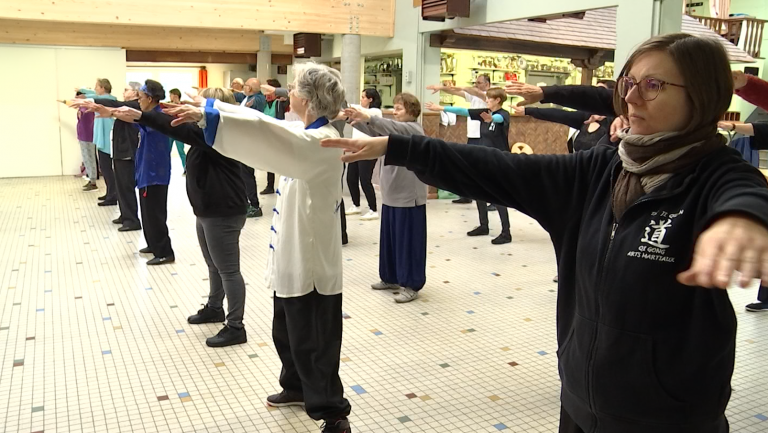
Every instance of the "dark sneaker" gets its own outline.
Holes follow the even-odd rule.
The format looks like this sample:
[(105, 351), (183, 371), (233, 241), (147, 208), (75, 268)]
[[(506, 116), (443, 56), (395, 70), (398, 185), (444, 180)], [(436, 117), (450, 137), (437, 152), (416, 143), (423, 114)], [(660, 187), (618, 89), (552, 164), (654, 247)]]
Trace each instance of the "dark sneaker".
[(218, 323), (221, 323), (225, 321), (225, 314), (223, 308), (215, 309), (208, 306), (204, 305), (202, 309), (198, 310), (197, 314), (192, 315), (188, 317), (188, 323), (193, 324)]
[(460, 199), (453, 200), (452, 203), (457, 204), (467, 204), (472, 203), (472, 199), (466, 198), (458, 198)]
[(245, 328), (236, 328), (225, 325), (219, 333), (215, 336), (211, 337), (206, 340), (206, 345), (210, 347), (224, 347), (247, 343), (247, 338)]
[(108, 206), (115, 206), (118, 204), (117, 201), (103, 201), (99, 203), (98, 202), (98, 206), (103, 206), (101, 207)]
[(89, 182), (83, 187), (83, 191), (86, 192), (91, 191), (98, 190), (98, 186), (94, 183), (93, 182)]
[(260, 195), (268, 195), (276, 193), (274, 192), (276, 191), (272, 188), (266, 187), (262, 192), (261, 190)]
[(123, 221), (121, 217), (120, 217), (113, 220), (112, 219), (112, 223), (118, 225), (122, 225), (123, 223)]
[(489, 212), (493, 212), (498, 210), (497, 209), (495, 205), (491, 204), (490, 203), (487, 207), (487, 211)]
[(467, 232), (467, 236), (473, 237), (476, 236), (481, 236), (488, 235), (489, 233), (489, 228), (486, 226), (479, 226), (471, 231)]
[(144, 254), (153, 254), (153, 253), (149, 247), (146, 247), (139, 250), (139, 253)]
[(746, 311), (753, 312), (768, 312), (768, 302), (759, 302), (755, 303), (749, 304), (745, 307)]
[(98, 197), (97, 200), (102, 201), (106, 200), (106, 195), (105, 195)]
[(155, 257), (147, 262), (147, 265), (152, 266), (168, 264), (174, 263), (175, 262), (175, 258), (172, 254), (172, 256), (164, 257)]
[(322, 429), (323, 427), (322, 433), (351, 433), (352, 431), (349, 422), (347, 418), (335, 420), (328, 420), (323, 424)]
[(512, 238), (510, 233), (503, 233), (491, 241), (493, 245), (498, 245), (510, 243), (512, 242)]
[(120, 232), (137, 231), (142, 229), (142, 227), (140, 226), (123, 226), (117, 229)]
[(302, 408), (305, 404), (304, 401), (304, 397), (300, 394), (284, 390), (278, 394), (272, 395), (267, 398), (267, 405), (273, 407), (301, 406)]
[(246, 214), (247, 218), (253, 218), (262, 217), (263, 215), (262, 209), (260, 207), (258, 208), (250, 206)]

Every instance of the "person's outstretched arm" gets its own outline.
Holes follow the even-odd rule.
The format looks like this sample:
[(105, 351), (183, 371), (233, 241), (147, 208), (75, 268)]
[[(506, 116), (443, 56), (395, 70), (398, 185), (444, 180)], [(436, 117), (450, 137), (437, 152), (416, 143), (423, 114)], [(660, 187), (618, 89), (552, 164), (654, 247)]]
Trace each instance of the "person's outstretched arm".
[[(471, 117), (475, 120), (484, 121), (480, 119), (475, 118), (478, 117), (480, 112), (486, 112), (490, 114), (490, 111), (487, 109), (472, 109), (472, 110), (460, 107), (445, 106), (447, 107), (443, 107), (443, 111), (457, 115), (467, 117)], [(492, 114), (492, 123), (503, 123), (504, 119), (501, 115), (497, 114)], [(476, 112), (475, 116), (472, 115), (472, 111)]]
[(546, 230), (551, 231), (568, 223), (569, 219), (577, 218), (586, 202), (587, 184), (594, 177), (605, 173), (615, 152), (606, 147), (572, 155), (520, 155), (481, 146), (465, 146), (423, 136), (400, 136), (394, 135), (389, 137), (385, 164), (403, 166), (414, 172), (423, 182), (459, 195), (515, 208), (538, 220)]
[(606, 88), (601, 87), (574, 85), (568, 85), (564, 86), (546, 86), (542, 87), (543, 95), (542, 103), (552, 103), (577, 110), (583, 111), (594, 114), (609, 116), (616, 116), (613, 104), (613, 91)]
[(735, 94), (750, 103), (766, 110), (768, 110), (768, 81), (766, 81), (754, 76), (746, 74), (740, 71), (734, 71), (734, 80)]
[(524, 114), (540, 120), (561, 124), (568, 126), (571, 128), (579, 130), (591, 116), (591, 114), (583, 111), (570, 111), (554, 108), (544, 108), (524, 107)]
[(161, 112), (153, 111), (142, 112), (141, 116), (137, 121), (137, 123), (144, 125), (157, 131), (175, 140), (194, 146), (203, 146), (208, 147), (204, 135), (203, 130), (197, 126), (192, 124), (183, 124), (176, 127), (171, 126), (172, 117)]
[(323, 131), (302, 129), (289, 126), (293, 123), (278, 120), (252, 109), (239, 107), (209, 99), (203, 109), (203, 117), (200, 124), (204, 131), (206, 143), (224, 156), (240, 161), (249, 166), (270, 172), (277, 172), (289, 177), (300, 179), (310, 179), (329, 175), (328, 166), (337, 165), (341, 152), (328, 152), (320, 147), (319, 139), (335, 137), (336, 132), (330, 133), (325, 128)]

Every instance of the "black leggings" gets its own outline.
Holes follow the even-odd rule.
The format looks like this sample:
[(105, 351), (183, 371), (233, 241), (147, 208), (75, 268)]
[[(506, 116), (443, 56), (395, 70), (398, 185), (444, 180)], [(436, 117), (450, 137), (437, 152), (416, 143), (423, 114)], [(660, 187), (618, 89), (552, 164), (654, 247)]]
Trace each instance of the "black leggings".
[(372, 176), (376, 160), (365, 160), (348, 164), (347, 183), (354, 206), (360, 207), (360, 188), (358, 182), (363, 190), (369, 207), (372, 211), (377, 212), (377, 208), (375, 191), (372, 182)]

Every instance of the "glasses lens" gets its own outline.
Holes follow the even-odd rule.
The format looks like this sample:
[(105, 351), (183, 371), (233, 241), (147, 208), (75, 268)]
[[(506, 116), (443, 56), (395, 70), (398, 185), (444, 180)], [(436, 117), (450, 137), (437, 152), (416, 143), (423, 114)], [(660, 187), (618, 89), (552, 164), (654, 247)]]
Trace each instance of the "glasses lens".
[(619, 84), (619, 93), (622, 98), (625, 98), (634, 86), (633, 80), (629, 77), (622, 77), (619, 81), (618, 86)]
[(650, 78), (642, 81), (641, 85), (642, 95), (643, 99), (647, 101), (654, 100), (658, 95), (662, 87), (662, 83), (656, 79)]

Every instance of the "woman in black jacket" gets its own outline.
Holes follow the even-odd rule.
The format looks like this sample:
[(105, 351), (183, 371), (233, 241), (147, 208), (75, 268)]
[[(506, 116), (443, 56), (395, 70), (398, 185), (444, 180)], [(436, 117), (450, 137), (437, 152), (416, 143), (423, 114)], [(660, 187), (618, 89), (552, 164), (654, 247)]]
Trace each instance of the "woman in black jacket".
[[(210, 292), (208, 301), (198, 313), (188, 317), (189, 324), (218, 323), (225, 321), (223, 302), (225, 295), (228, 302), (225, 327), (216, 335), (207, 339), (206, 344), (211, 347), (223, 347), (247, 342), (243, 321), (245, 301), (245, 285), (240, 269), (239, 237), (246, 220), (246, 198), (245, 187), (240, 176), (240, 163), (224, 156), (206, 145), (203, 131), (195, 125), (187, 124), (171, 128), (172, 117), (157, 111), (143, 112), (127, 107), (109, 110), (116, 117), (127, 122), (137, 122), (192, 146), (187, 155), (186, 191), (195, 215), (198, 240), (209, 271)], [(235, 100), (231, 92), (224, 89), (211, 88), (203, 90), (201, 95), (234, 104)]]
[(614, 95), (617, 113), (629, 115), (630, 129), (622, 131), (620, 147), (599, 146), (571, 155), (514, 155), (483, 147), (458, 145), (420, 136), (327, 141), (322, 145), (350, 150), (343, 158), (346, 162), (386, 155), (386, 164), (406, 166), (425, 182), (461, 195), (514, 207), (534, 218), (550, 233), (556, 250), (560, 277), (557, 308), (558, 353), (562, 403), (560, 433), (725, 433), (730, 429), (724, 413), (730, 397), (735, 354), (736, 316), (725, 289), (734, 270), (740, 271), (742, 286), (755, 277), (768, 277), (768, 187), (762, 174), (725, 145), (716, 124), (731, 102), (732, 83), (728, 57), (718, 40), (671, 33), (645, 42), (629, 57)]

